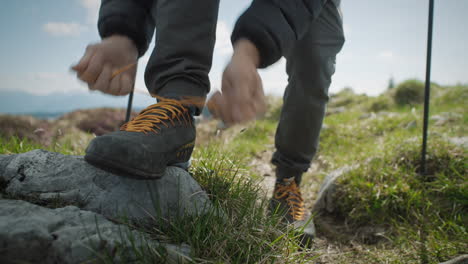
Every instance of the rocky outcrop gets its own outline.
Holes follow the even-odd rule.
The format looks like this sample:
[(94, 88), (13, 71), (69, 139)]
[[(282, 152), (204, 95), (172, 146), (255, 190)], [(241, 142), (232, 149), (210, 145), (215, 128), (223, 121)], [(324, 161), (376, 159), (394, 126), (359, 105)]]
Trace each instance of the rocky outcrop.
[[(97, 257), (112, 257), (114, 263), (130, 263), (136, 256), (121, 253), (135, 252), (135, 246), (139, 252), (161, 250), (161, 256), (167, 256), (175, 263), (187, 258), (190, 248), (164, 244), (153, 241), (145, 234), (128, 228), (124, 223), (134, 225), (163, 225), (177, 217), (202, 214), (212, 206), (207, 195), (187, 171), (177, 167), (168, 167), (165, 176), (157, 180), (139, 180), (129, 177), (118, 176), (94, 167), (85, 162), (82, 156), (70, 156), (39, 150), (16, 155), (0, 155), (0, 263), (30, 262), (35, 263), (79, 263)], [(143, 255), (151, 257), (151, 252)], [(125, 249), (132, 246), (132, 250)]]
[(165, 176), (158, 180), (139, 180), (128, 177), (117, 176), (94, 167), (85, 162), (82, 156), (70, 156), (39, 150), (29, 152), (12, 156), (6, 156), (0, 157), (0, 165), (5, 160), (10, 160), (5, 168), (0, 168), (3, 172), (0, 176), (0, 180), (4, 182), (4, 193), (12, 197), (19, 197), (30, 200), (38, 200), (42, 203), (59, 200), (63, 204), (76, 205), (83, 209), (101, 214), (108, 218), (113, 219), (125, 216), (132, 220), (150, 220), (155, 218), (168, 219), (184, 214), (197, 214), (208, 208), (210, 204), (207, 195), (186, 170), (175, 167), (169, 167)]
[(463, 119), (463, 115), (458, 113), (452, 112), (443, 112), (439, 114), (431, 116), (430, 120), (434, 121), (434, 125), (437, 126), (444, 126), (444, 125), (456, 122), (459, 120)]
[[(55, 120), (43, 120), (31, 116), (17, 115), (0, 114), (0, 136), (7, 139), (14, 137), (47, 146), (57, 143), (60, 144), (74, 142), (81, 140), (85, 142), (79, 145), (80, 149), (87, 146), (87, 143), (94, 137), (118, 130), (125, 120), (126, 114), (126, 109), (100, 108), (95, 109), (77, 110), (66, 114)], [(132, 111), (131, 118), (135, 117), (137, 113)]]
[(333, 198), (336, 190), (337, 184), (337, 179), (344, 175), (348, 172), (358, 167), (355, 165), (353, 166), (346, 166), (333, 171), (328, 174), (323, 181), (322, 185), (320, 188), (318, 195), (312, 211), (317, 212), (324, 211), (330, 213), (334, 211), (335, 207), (334, 199)]
[(468, 254), (464, 254), (464, 255), (459, 256), (451, 260), (450, 260), (439, 264), (468, 264)]
[(133, 252), (137, 249), (142, 252), (148, 252), (148, 259), (151, 255), (150, 251), (160, 252), (161, 257), (157, 260), (171, 263), (178, 263), (189, 259), (190, 248), (185, 245), (179, 246), (163, 244), (150, 240), (146, 234), (131, 230), (123, 225), (118, 225), (93, 212), (85, 211), (73, 206), (56, 209), (45, 208), (24, 201), (14, 200), (0, 200), (0, 259), (0, 263), (83, 263), (89, 260), (93, 263), (106, 261), (125, 263), (137, 261), (138, 257)]
[(464, 136), (466, 137), (451, 137), (447, 139), (449, 142), (459, 147), (466, 149), (468, 149), (468, 136)]

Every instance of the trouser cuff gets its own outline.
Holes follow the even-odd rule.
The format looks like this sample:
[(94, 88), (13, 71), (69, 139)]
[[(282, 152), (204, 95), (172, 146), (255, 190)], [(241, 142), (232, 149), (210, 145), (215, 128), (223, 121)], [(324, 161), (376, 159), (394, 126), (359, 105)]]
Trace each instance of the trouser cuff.
[(207, 91), (201, 85), (186, 79), (174, 79), (165, 84), (157, 93), (158, 96), (166, 98), (181, 99), (191, 98), (195, 98), (196, 103), (187, 105), (193, 112), (196, 116), (200, 115), (205, 103)]
[(281, 182), (286, 178), (290, 178), (294, 177), (295, 179), (296, 184), (298, 185), (301, 183), (303, 171), (290, 168), (286, 167), (278, 166), (276, 168), (276, 180), (277, 182)]
[(299, 185), (302, 179), (302, 174), (307, 171), (310, 166), (310, 163), (300, 163), (286, 157), (280, 153), (281, 152), (276, 151), (273, 156), (272, 161), (271, 159), (272, 164), (276, 165), (276, 173), (277, 181), (280, 181), (285, 178), (295, 177), (296, 183)]

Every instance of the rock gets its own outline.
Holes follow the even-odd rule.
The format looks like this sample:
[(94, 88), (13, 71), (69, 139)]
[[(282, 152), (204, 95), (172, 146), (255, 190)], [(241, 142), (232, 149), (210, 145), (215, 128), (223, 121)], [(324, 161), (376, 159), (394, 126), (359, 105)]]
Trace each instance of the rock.
[(438, 264), (468, 264), (468, 254), (464, 254), (464, 255), (459, 256), (451, 260), (444, 262)]
[(100, 257), (114, 263), (127, 263), (137, 261), (134, 248), (143, 252), (156, 251), (161, 252), (162, 256), (166, 255), (166, 259), (158, 260), (170, 263), (179, 263), (189, 259), (186, 245), (181, 246), (162, 244), (150, 240), (146, 234), (131, 230), (126, 226), (114, 224), (103, 217), (92, 212), (81, 210), (73, 205), (57, 209), (44, 208), (24, 201), (14, 200), (0, 200), (0, 253), (0, 263), (83, 263), (92, 260), (92, 264), (97, 261), (96, 257)]
[(405, 125), (405, 129), (412, 129), (417, 127), (417, 123), (416, 120), (414, 120)]
[(352, 166), (346, 166), (338, 169), (331, 172), (326, 176), (324, 180), (317, 196), (317, 199), (312, 210), (314, 212), (318, 212), (325, 211), (329, 213), (334, 212), (335, 206), (333, 199), (333, 195), (336, 189), (336, 180), (343, 175), (352, 170), (358, 167), (358, 165), (354, 165)]
[(326, 112), (326, 116), (336, 114), (338, 114), (343, 112), (347, 109), (343, 106), (339, 106), (341, 107), (334, 107), (328, 108)]
[(451, 137), (447, 139), (449, 142), (455, 145), (463, 148), (468, 149), (468, 136), (464, 136), (466, 137)]
[(6, 168), (6, 167), (14, 157), (14, 155), (0, 155), (0, 192), (1, 190), (1, 183), (2, 179), (1, 175), (3, 175)]
[(76, 205), (83, 209), (88, 210), (101, 214), (110, 219), (118, 219), (124, 216), (134, 221), (148, 221), (154, 219), (164, 219), (169, 220), (174, 217), (182, 215), (194, 215), (204, 213), (211, 205), (207, 195), (189, 173), (182, 169), (175, 167), (169, 167), (164, 177), (158, 180), (138, 180), (127, 177), (121, 177), (94, 167), (85, 162), (82, 156), (70, 156), (39, 150), (35, 150), (26, 153), (8, 156), (0, 156), (0, 164), (7, 167), (0, 168), (0, 178), (4, 183), (4, 192), (11, 197), (21, 197), (30, 201), (39, 200), (42, 204), (59, 200), (61, 204)]
[(367, 119), (373, 119), (377, 117), (377, 115), (373, 112), (369, 113), (366, 113), (362, 114), (359, 118), (360, 120)]
[(399, 116), (401, 114), (394, 112), (390, 112), (382, 111), (378, 113), (378, 115), (379, 117), (394, 118)]
[(437, 115), (432, 116), (430, 119), (433, 121), (435, 121), (434, 125), (437, 126), (441, 126), (451, 122), (453, 122), (463, 118), (463, 116), (462, 115), (458, 113), (448, 112), (444, 112)]

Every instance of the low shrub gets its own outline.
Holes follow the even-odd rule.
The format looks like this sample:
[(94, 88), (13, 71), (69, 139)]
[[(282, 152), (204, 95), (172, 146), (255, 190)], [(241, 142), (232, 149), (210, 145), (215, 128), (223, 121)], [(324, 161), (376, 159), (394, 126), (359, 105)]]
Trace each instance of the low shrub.
[(368, 108), (369, 111), (374, 112), (378, 112), (386, 110), (388, 110), (392, 107), (393, 103), (390, 97), (389, 97), (385, 95), (380, 95), (382, 96), (377, 97), (373, 100), (371, 100), (371, 103), (369, 107)]
[(397, 86), (394, 93), (394, 101), (399, 105), (413, 105), (422, 103), (424, 100), (424, 85), (422, 81), (416, 80), (407, 80)]

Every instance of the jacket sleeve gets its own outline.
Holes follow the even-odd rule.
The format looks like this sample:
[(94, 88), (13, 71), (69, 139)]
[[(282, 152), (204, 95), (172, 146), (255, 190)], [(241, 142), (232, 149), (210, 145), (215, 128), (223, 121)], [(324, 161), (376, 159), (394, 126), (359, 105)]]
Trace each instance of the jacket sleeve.
[(98, 26), (98, 30), (101, 38), (103, 38), (116, 34), (124, 35), (133, 40), (137, 47), (140, 58), (146, 52), (153, 35), (155, 27), (155, 23), (151, 15), (152, 0), (102, 0), (99, 13)]
[(264, 68), (269, 66), (277, 61), (292, 48), (294, 42), (301, 39), (306, 33), (309, 25), (320, 13), (327, 0), (254, 0), (249, 8), (239, 17), (234, 28), (231, 38), (232, 43), (235, 43), (238, 39), (245, 38), (253, 42), (259, 51), (260, 55), (260, 68)]

